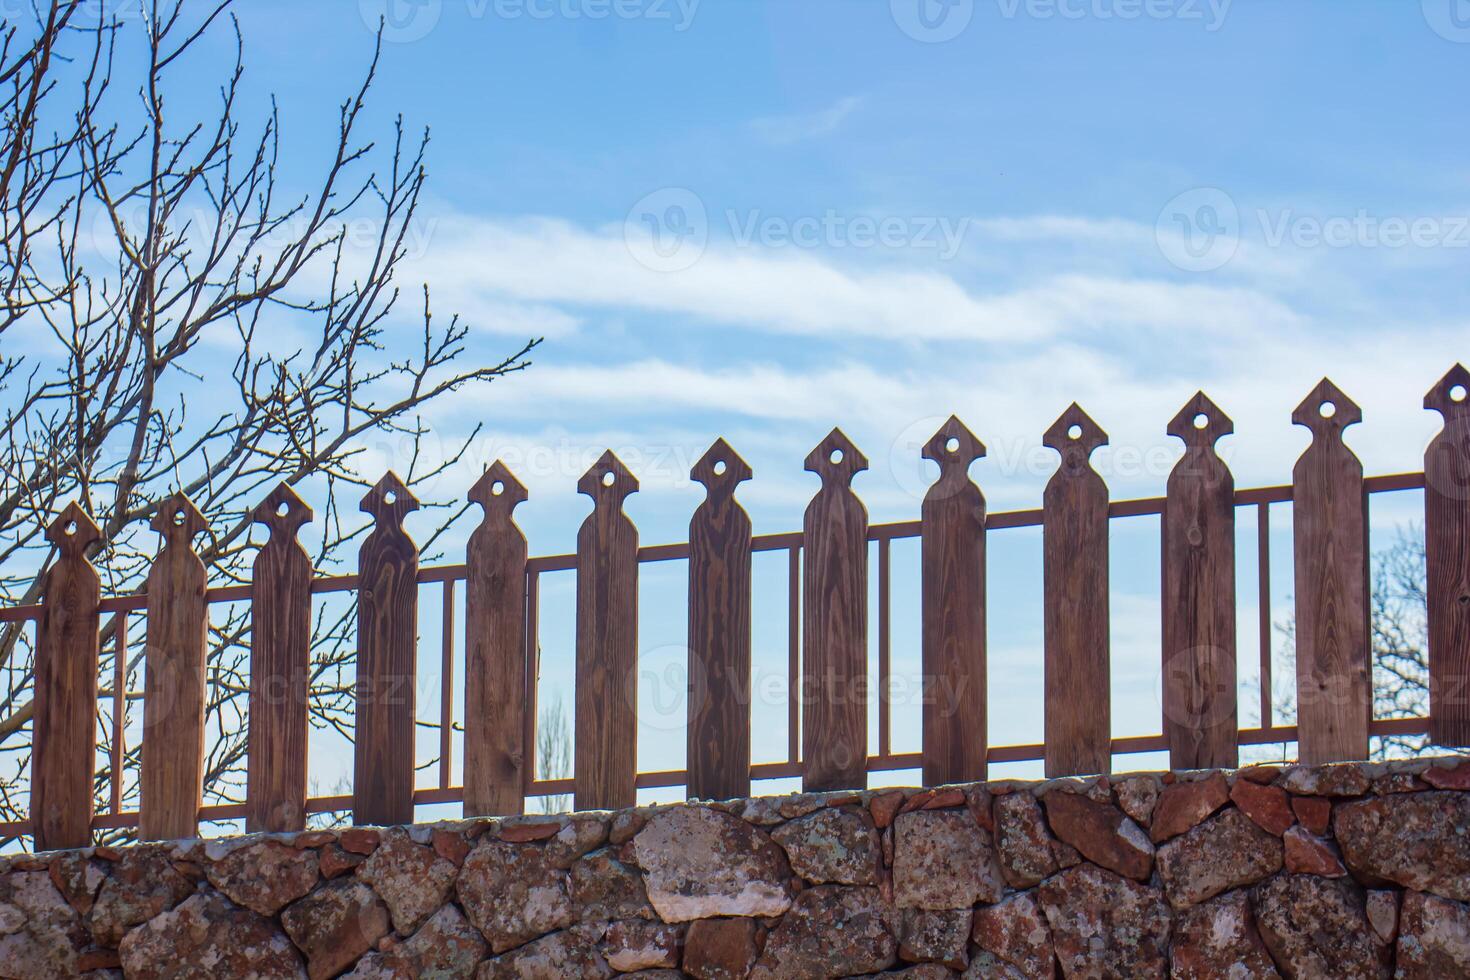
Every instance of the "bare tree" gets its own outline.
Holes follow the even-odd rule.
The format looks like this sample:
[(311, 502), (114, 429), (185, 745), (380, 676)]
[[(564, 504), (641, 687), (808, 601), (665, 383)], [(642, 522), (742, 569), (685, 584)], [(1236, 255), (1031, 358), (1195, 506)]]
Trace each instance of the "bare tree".
[[(560, 695), (541, 711), (536, 730), (536, 760), (537, 778), (542, 780), (565, 778), (572, 775), (571, 742), (568, 721)], [(570, 809), (571, 799), (566, 795), (551, 795), (538, 798), (541, 813), (560, 813)]]
[[(1428, 638), (1425, 545), (1420, 527), (1401, 529), (1393, 545), (1373, 555), (1370, 603), (1370, 626), (1374, 718), (1385, 719), (1423, 717), (1429, 712)], [(1290, 618), (1276, 626), (1284, 641), (1274, 658), (1272, 704), (1277, 723), (1293, 724), (1296, 716), (1295, 679), (1295, 620)], [(1440, 752), (1427, 736), (1375, 736), (1371, 741), (1371, 754), (1374, 759), (1396, 758)]]
[[(79, 499), (103, 530), (93, 555), (108, 594), (139, 590), (158, 541), (145, 524), (166, 495), (189, 493), (211, 525), (200, 551), (215, 584), (246, 582), (258, 534), (247, 515), (277, 481), (296, 485), (321, 511), (306, 543), (319, 569), (339, 565), (365, 522), (355, 516), (358, 490), (377, 479), (386, 454), (410, 487), (420, 487), (460, 460), (478, 429), (446, 445), (432, 439), (423, 408), (524, 368), (534, 339), (491, 364), (464, 365), (466, 327), (457, 318), (435, 323), (426, 284), (404, 308), (397, 274), (415, 233), (429, 134), (410, 138), (400, 117), (383, 146), (360, 131), (382, 44), (372, 51), (361, 83), (344, 102), (320, 164), (305, 168), (300, 150), (283, 169), (282, 122), (273, 100), (253, 125), (245, 117), (243, 41), (228, 0), (148, 2), (138, 17), (105, 18), (89, 0), (55, 0), (22, 19), (0, 21), (0, 109), (5, 133), (0, 169), (0, 284), (0, 603), (34, 603), (54, 554), (41, 532), (68, 500)], [(249, 644), (248, 609), (215, 606), (210, 627), (206, 802), (236, 802), (242, 794)], [(0, 629), (0, 821), (26, 816), (34, 638), (28, 625)], [(350, 734), (354, 620), (349, 601), (318, 605), (313, 638), (312, 724)], [(199, 63), (230, 41), (215, 108), (198, 118), (173, 111), (184, 85), (197, 92)], [(135, 641), (126, 655), (127, 698), (140, 698), (142, 647)], [(137, 746), (127, 747), (124, 800), (135, 806)], [(440, 506), (436, 531), (423, 536), (426, 558), (456, 511)], [(118, 735), (103, 721), (103, 745)], [(112, 657), (111, 621), (103, 652)]]
[[(1374, 556), (1372, 599), (1370, 603), (1375, 717), (1387, 719), (1426, 716), (1429, 712), (1427, 571), (1424, 538), (1420, 527), (1401, 531), (1394, 545)], [(1391, 758), (1439, 752), (1442, 748), (1431, 743), (1427, 735), (1415, 736), (1387, 736), (1375, 740), (1374, 758)]]

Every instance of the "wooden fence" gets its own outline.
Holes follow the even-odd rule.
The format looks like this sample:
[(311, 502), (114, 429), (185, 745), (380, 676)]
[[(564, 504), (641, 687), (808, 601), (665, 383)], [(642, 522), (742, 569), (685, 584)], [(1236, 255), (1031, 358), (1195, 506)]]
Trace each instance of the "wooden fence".
[[(1113, 754), (1166, 750), (1175, 768), (1235, 766), (1239, 745), (1295, 741), (1305, 762), (1366, 758), (1371, 735), (1427, 734), (1441, 746), (1470, 746), (1470, 373), (1457, 364), (1423, 400), (1445, 420), (1418, 473), (1367, 478), (1341, 435), (1362, 413), (1325, 379), (1291, 416), (1313, 434), (1289, 485), (1239, 491), (1214, 445), (1233, 425), (1202, 392), (1189, 401), (1166, 429), (1186, 445), (1161, 498), (1113, 501), (1089, 459), (1108, 435), (1075, 404), (1044, 434), (1062, 459), (1038, 510), (991, 513), (967, 469), (986, 447), (953, 417), (922, 449), (940, 468), (916, 521), (873, 525), (850, 484), (867, 459), (836, 429), (805, 460), (821, 482), (800, 532), (756, 536), (734, 493), (752, 470), (720, 439), (690, 473), (707, 491), (684, 544), (642, 546), (622, 504), (639, 482), (608, 452), (577, 484), (594, 501), (573, 555), (532, 558), (512, 516), (527, 490), (497, 461), (468, 494), (484, 511), (462, 565), (422, 568), (402, 521), (418, 502), (391, 472), (362, 501), (374, 521), (354, 576), (316, 577), (296, 534), (314, 515), (283, 483), (253, 514), (269, 530), (248, 585), (210, 588), (192, 543), (205, 524), (187, 498), (164, 501), (153, 524), (163, 539), (144, 594), (102, 598), (89, 554), (99, 531), (74, 503), (48, 529), (57, 551), (40, 605), (0, 608), (0, 621), (37, 623), (30, 819), (3, 829), (33, 835), (37, 849), (87, 845), (93, 828), (137, 825), (146, 839), (194, 836), (200, 819), (244, 819), (249, 830), (297, 831), (310, 813), (351, 809), (356, 823), (412, 822), (415, 804), (462, 802), (467, 815), (518, 813), (527, 795), (574, 792), (577, 809), (630, 806), (639, 787), (686, 786), (691, 797), (745, 796), (753, 779), (800, 776), (809, 790), (862, 788), (868, 772), (921, 768), (926, 785), (985, 778), (988, 763), (1043, 759), (1048, 776), (1109, 771)], [(1368, 500), (1374, 492), (1424, 490), (1431, 710), (1427, 718), (1373, 720), (1369, 634)], [(1044, 541), (1044, 744), (989, 746), (986, 739), (986, 533), (1040, 525)], [(1162, 733), (1113, 739), (1110, 716), (1108, 521), (1157, 514), (1162, 522)], [(689, 657), (700, 695), (689, 699), (687, 771), (638, 773), (636, 755), (637, 582), (640, 563), (680, 560), (689, 562)], [(355, 592), (359, 627), (353, 796), (307, 798), (309, 631), (312, 594)], [(208, 606), (245, 600), (252, 604), (247, 799), (243, 805), (201, 806)], [(876, 626), (879, 691), (891, 678), (891, 542), (916, 536), (921, 542), (922, 669), (926, 684), (969, 693), (952, 711), (925, 697), (921, 753), (893, 753), (889, 702), (878, 698), (878, 755), (868, 756), (868, 628)], [(537, 781), (533, 772), (540, 575), (576, 570), (575, 776)], [(754, 552), (787, 552), (789, 575), (787, 759), (751, 764), (751, 567)], [(1298, 724), (1272, 724), (1270, 506), (1291, 503), (1294, 529)], [(413, 758), (419, 587), (437, 584), (443, 592), (439, 785), (415, 791)], [(1242, 507), (1256, 511), (1261, 727), (1241, 730), (1237, 717), (1235, 516)], [(140, 813), (122, 811), (129, 616), (147, 613)], [(101, 616), (115, 618), (110, 807), (93, 812)], [(466, 588), (463, 787), (452, 786), (456, 588)], [(868, 608), (869, 548), (876, 549), (877, 617)]]

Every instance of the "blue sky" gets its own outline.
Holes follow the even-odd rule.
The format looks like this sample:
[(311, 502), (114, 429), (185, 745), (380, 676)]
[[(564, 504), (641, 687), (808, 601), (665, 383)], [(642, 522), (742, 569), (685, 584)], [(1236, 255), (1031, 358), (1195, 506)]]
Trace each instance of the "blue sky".
[[(759, 533), (795, 529), (817, 483), (800, 461), (835, 423), (872, 461), (855, 485), (876, 521), (912, 519), (931, 475), (916, 448), (955, 411), (992, 450), (972, 471), (996, 510), (1037, 506), (1056, 456), (1039, 448), (1040, 433), (1075, 398), (1113, 437), (1096, 461), (1116, 498), (1159, 494), (1179, 449), (1163, 427), (1198, 387), (1235, 418), (1236, 435), (1221, 444), (1241, 486), (1284, 483), (1308, 436), (1288, 414), (1325, 373), (1360, 403), (1366, 420), (1348, 435), (1370, 474), (1415, 470), (1439, 421), (1419, 406), (1424, 391), (1470, 349), (1470, 139), (1463, 99), (1470, 77), (1470, 3), (1300, 0), (891, 0), (242, 0), (251, 97), (274, 91), (282, 107), (287, 176), (315, 171), (343, 97), (368, 62), (378, 16), (392, 15), (371, 122), (385, 133), (395, 114), (433, 130), (428, 198), (419, 218), (411, 274), (432, 284), (439, 313), (460, 312), (472, 323), (471, 356), (496, 358), (529, 332), (548, 337), (528, 373), (446, 403), (430, 421), (448, 444), (478, 420), (487, 425), (470, 463), (446, 475), (430, 495), (457, 498), (490, 459), (504, 457), (532, 492), (519, 514), (536, 555), (569, 551), (588, 505), (573, 483), (603, 448), (613, 447), (643, 482), (627, 508), (648, 543), (683, 540), (699, 493), (686, 474), (715, 436), (726, 436), (757, 473), (741, 492)], [(992, 540), (992, 742), (1040, 740), (1040, 535)], [(1157, 523), (1114, 530), (1114, 714), (1116, 735), (1157, 731)], [(682, 655), (683, 570), (647, 570), (641, 646), (655, 679)], [(568, 690), (572, 581), (547, 584), (545, 691)], [(895, 664), (917, 671), (916, 549), (895, 551)], [(757, 661), (782, 674), (782, 569), (758, 566)], [(650, 711), (642, 742), (645, 770), (682, 765), (682, 741)], [(1254, 552), (1241, 551), (1242, 681), (1254, 662)], [(1289, 510), (1274, 518), (1278, 619), (1290, 614)], [(1376, 546), (1417, 513), (1416, 494), (1374, 507)], [(785, 745), (779, 709), (764, 723), (757, 709), (758, 760)], [(917, 749), (917, 706), (896, 714), (895, 749)], [(202, 57), (188, 68), (210, 81), (219, 65)]]

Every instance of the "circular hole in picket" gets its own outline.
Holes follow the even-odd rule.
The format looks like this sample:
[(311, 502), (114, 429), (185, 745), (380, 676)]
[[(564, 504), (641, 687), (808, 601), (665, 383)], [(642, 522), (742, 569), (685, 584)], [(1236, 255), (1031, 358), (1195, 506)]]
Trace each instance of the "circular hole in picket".
[(604, 486), (609, 487), (613, 486), (616, 479), (615, 474), (611, 471), (606, 471), (602, 476), (601, 481)]
[(495, 481), (491, 487), (491, 491), (492, 495), (497, 496), (502, 495), (505, 491), (505, 485), (503, 481)]
[(1067, 430), (1068, 439), (1075, 440), (1079, 439), (1082, 433), (1082, 427), (1077, 424), (1072, 424)]
[(945, 443), (945, 450), (951, 454), (957, 453), (960, 445), (959, 439), (955, 437), (950, 437)]
[(840, 463), (843, 458), (843, 452), (839, 449), (834, 449), (830, 454), (829, 459), (831, 463), (836, 464)]
[(1318, 410), (1320, 417), (1329, 419), (1335, 416), (1337, 409), (1336, 404), (1329, 400), (1321, 403)]
[(1199, 430), (1203, 430), (1209, 425), (1209, 417), (1204, 413), (1197, 413), (1192, 420), (1193, 427)]
[(1449, 394), (1450, 399), (1455, 402), (1462, 402), (1466, 400), (1467, 394), (1467, 388), (1463, 385), (1455, 385), (1450, 389)]
[(728, 469), (726, 462), (723, 460), (717, 460), (712, 467), (714, 474), (719, 475), (723, 475)]

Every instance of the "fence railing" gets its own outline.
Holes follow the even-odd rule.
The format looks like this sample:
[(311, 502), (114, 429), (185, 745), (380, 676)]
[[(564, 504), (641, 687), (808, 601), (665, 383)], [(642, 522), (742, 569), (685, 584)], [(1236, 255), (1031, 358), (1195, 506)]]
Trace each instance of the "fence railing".
[[(707, 491), (684, 544), (642, 546), (622, 504), (639, 482), (613, 454), (606, 452), (577, 484), (594, 502), (572, 555), (531, 557), (512, 513), (528, 492), (499, 461), (469, 491), (484, 512), (461, 565), (421, 568), (402, 519), (418, 502), (391, 472), (366, 495), (361, 508), (375, 519), (353, 576), (316, 576), (296, 536), (313, 512), (283, 483), (253, 513), (268, 530), (249, 584), (210, 588), (192, 543), (205, 524), (186, 497), (165, 501), (153, 524), (164, 540), (143, 593), (102, 598), (88, 554), (99, 532), (82, 508), (70, 504), (47, 531), (57, 550), (40, 605), (0, 608), (0, 622), (37, 624), (30, 820), (0, 826), (8, 834), (32, 833), (37, 849), (86, 846), (94, 829), (136, 825), (146, 840), (193, 836), (200, 820), (244, 819), (249, 830), (301, 830), (309, 813), (352, 809), (354, 823), (411, 823), (415, 804), (463, 802), (466, 815), (519, 813), (527, 796), (573, 793), (578, 810), (633, 805), (638, 788), (686, 786), (690, 797), (746, 796), (752, 779), (800, 776), (807, 790), (861, 789), (869, 772), (921, 768), (926, 785), (985, 778), (988, 763), (1043, 760), (1047, 776), (1108, 772), (1113, 755), (1167, 750), (1174, 768), (1236, 766), (1239, 746), (1296, 741), (1303, 762), (1366, 759), (1371, 736), (1428, 734), (1440, 746), (1470, 746), (1470, 373), (1457, 364), (1423, 400), (1445, 423), (1425, 452), (1423, 472), (1367, 478), (1341, 436), (1362, 412), (1325, 379), (1291, 416), (1313, 434), (1289, 485), (1239, 491), (1214, 445), (1233, 425), (1201, 392), (1167, 426), (1186, 445), (1161, 498), (1113, 501), (1089, 458), (1108, 436), (1074, 403), (1043, 438), (1062, 458), (1038, 509), (991, 513), (967, 470), (986, 448), (954, 417), (921, 450), (940, 467), (917, 521), (872, 525), (850, 482), (868, 461), (835, 429), (805, 460), (822, 481), (799, 532), (756, 536), (734, 493), (752, 470), (720, 439), (690, 473)], [(1430, 684), (1428, 717), (1372, 719), (1367, 502), (1374, 493), (1424, 490)], [(1044, 743), (994, 746), (986, 743), (986, 533), (1039, 525), (1044, 549)], [(1155, 514), (1162, 522), (1162, 705), (1160, 734), (1113, 739), (1110, 715), (1108, 521)], [(689, 676), (686, 770), (639, 773), (636, 760), (637, 583), (640, 564), (687, 560)], [(353, 795), (308, 798), (307, 747), (311, 596), (355, 591), (358, 622)], [(252, 608), (246, 802), (202, 807), (208, 606), (244, 600)], [(877, 755), (868, 755), (868, 628), (875, 618), (878, 691), (891, 683), (891, 543), (920, 538), (923, 683), (970, 694), (956, 703), (924, 697), (920, 753), (893, 753), (890, 702), (877, 697)], [(575, 761), (571, 779), (533, 778), (541, 575), (576, 570)], [(751, 764), (752, 554), (788, 554), (786, 760)], [(1273, 725), (1269, 509), (1291, 503), (1294, 544), (1297, 724)], [(1241, 730), (1237, 713), (1235, 517), (1241, 507), (1256, 511), (1261, 727)], [(413, 788), (419, 587), (442, 588), (438, 786)], [(139, 812), (123, 812), (128, 618), (142, 613), (146, 635)], [(113, 616), (114, 662), (109, 807), (93, 812), (101, 617)], [(452, 786), (457, 587), (464, 586), (463, 786)], [(876, 548), (876, 617), (868, 609), (869, 548)]]

